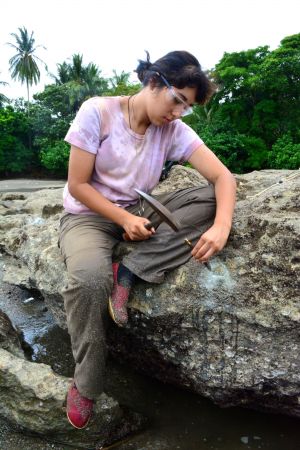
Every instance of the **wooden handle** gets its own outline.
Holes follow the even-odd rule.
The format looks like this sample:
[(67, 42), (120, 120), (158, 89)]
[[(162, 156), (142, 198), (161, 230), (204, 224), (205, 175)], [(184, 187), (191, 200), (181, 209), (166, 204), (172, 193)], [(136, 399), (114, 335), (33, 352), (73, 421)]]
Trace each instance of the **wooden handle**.
[[(144, 225), (147, 230), (151, 230), (152, 226), (153, 227), (155, 226), (150, 222)], [(127, 233), (123, 233), (123, 239), (126, 241), (131, 241), (131, 239), (130, 239), (128, 234)]]
[(150, 222), (144, 225), (147, 230), (151, 230), (152, 226), (153, 227), (155, 226)]

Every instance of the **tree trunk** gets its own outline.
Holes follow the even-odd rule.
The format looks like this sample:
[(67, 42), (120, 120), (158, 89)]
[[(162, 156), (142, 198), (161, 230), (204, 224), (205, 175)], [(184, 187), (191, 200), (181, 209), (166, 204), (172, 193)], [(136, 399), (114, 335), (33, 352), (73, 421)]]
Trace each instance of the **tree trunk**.
[(30, 110), (29, 103), (29, 84), (27, 79), (26, 83), (27, 87), (27, 114), (29, 118), (29, 108)]
[[(27, 87), (27, 114), (29, 120), (30, 111), (29, 94), (29, 84), (27, 79), (26, 83)], [(33, 149), (32, 148), (32, 142), (31, 129), (29, 126), (28, 133), (28, 142), (29, 150)]]

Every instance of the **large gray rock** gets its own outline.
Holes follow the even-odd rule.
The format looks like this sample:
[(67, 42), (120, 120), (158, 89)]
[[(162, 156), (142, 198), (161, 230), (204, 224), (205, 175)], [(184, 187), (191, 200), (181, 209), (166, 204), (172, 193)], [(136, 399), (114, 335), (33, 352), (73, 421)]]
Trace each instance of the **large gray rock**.
[(24, 355), (23, 348), (25, 344), (22, 332), (18, 328), (14, 327), (6, 313), (0, 309), (0, 348), (4, 349), (16, 356), (24, 359)]
[(0, 244), (6, 256), (14, 257), (10, 262), (7, 258), (4, 273), (4, 281), (13, 284), (30, 289), (38, 289), (43, 296), (47, 305), (52, 311), (58, 322), (65, 328), (65, 317), (60, 290), (66, 282), (65, 267), (58, 248), (58, 237), (59, 219), (62, 208), (62, 188), (53, 190), (43, 190), (32, 193), (22, 194), (16, 193), (0, 194), (0, 207), (4, 208), (4, 212), (0, 217)]
[[(24, 341), (22, 332), (17, 328), (13, 326), (7, 314), (0, 310), (0, 415), (22, 430), (40, 434), (48, 439), (75, 446), (88, 448), (95, 446), (110, 445), (142, 427), (144, 420), (141, 416), (119, 406), (115, 400), (103, 393), (95, 405), (93, 417), (88, 427), (84, 431), (74, 429), (67, 420), (65, 408), (65, 398), (71, 379), (56, 374), (48, 365), (31, 362), (26, 359), (23, 350), (28, 351), (28, 344)], [(40, 251), (46, 242), (51, 243), (57, 241), (57, 232), (53, 226), (51, 236), (45, 227), (45, 238), (39, 235), (39, 227), (45, 226), (46, 220), (53, 213), (57, 219), (57, 213), (62, 210), (60, 195), (56, 203), (55, 191), (48, 191), (49, 204), (40, 192), (36, 193), (34, 197), (26, 197), (21, 194), (5, 194), (4, 206), (5, 212), (0, 220), (4, 218), (0, 243), (3, 251), (5, 243), (10, 243), (9, 255), (2, 254), (2, 270), (12, 275), (12, 283), (23, 287), (40, 288), (30, 270), (35, 270), (37, 266), (41, 269), (39, 262), (39, 251), (35, 252), (35, 247), (38, 239)], [(22, 256), (10, 263), (10, 256), (16, 255), (15, 250), (22, 247), (25, 242), (30, 256), (26, 256), (26, 250), (22, 253), (27, 263), (21, 263)], [(53, 284), (57, 279), (56, 266), (54, 260), (51, 266), (54, 274)], [(64, 276), (64, 267), (58, 256), (57, 261), (61, 263), (61, 275)], [(48, 268), (46, 263), (45, 275), (47, 280), (52, 277), (46, 274)], [(30, 226), (35, 231), (34, 236), (30, 231)], [(53, 285), (51, 289), (58, 288)]]
[[(130, 309), (130, 322), (125, 331), (112, 326), (109, 337), (112, 350), (120, 356), (128, 359), (136, 366), (161, 379), (186, 387), (210, 398), (221, 406), (247, 405), (300, 416), (300, 393), (299, 334), (300, 308), (299, 302), (300, 242), (299, 204), (300, 184), (299, 171), (261, 171), (237, 177), (239, 198), (232, 233), (227, 247), (211, 261), (212, 271), (192, 261), (167, 276), (166, 281), (160, 286), (142, 282), (137, 284), (131, 296)], [(40, 290), (59, 323), (64, 326), (65, 321), (60, 290), (66, 280), (64, 266), (57, 247), (58, 213), (61, 206), (60, 191), (26, 194), (25, 199), (2, 196), (6, 215), (0, 218), (0, 233), (3, 251), (15, 258), (6, 268), (5, 281)], [(159, 188), (160, 192), (204, 182), (194, 170), (175, 165), (170, 176)], [(119, 257), (131, 249), (129, 245), (120, 245), (115, 256)]]
[(105, 444), (110, 444), (126, 436), (129, 432), (136, 431), (141, 424), (141, 418), (137, 415), (123, 411), (115, 400), (103, 393), (95, 405), (93, 416), (87, 428), (83, 430), (77, 430), (71, 426), (67, 419), (65, 411), (65, 397), (71, 379), (55, 374), (49, 366), (30, 362), (15, 356), (0, 347), (0, 415), (17, 425), (22, 429), (43, 435), (65, 444), (71, 444), (75, 446), (86, 446), (97, 445), (96, 449)]

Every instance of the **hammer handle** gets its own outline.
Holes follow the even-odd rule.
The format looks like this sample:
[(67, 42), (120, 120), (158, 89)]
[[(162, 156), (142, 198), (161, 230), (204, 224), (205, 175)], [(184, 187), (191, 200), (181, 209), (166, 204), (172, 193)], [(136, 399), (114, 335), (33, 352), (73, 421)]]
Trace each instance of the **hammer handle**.
[(147, 230), (151, 230), (152, 226), (153, 227), (155, 226), (150, 222), (144, 225), (144, 226)]
[[(152, 226), (153, 227), (155, 226), (150, 222), (144, 225), (144, 226), (147, 230), (151, 230)], [(127, 233), (123, 233), (123, 238), (125, 241), (129, 241), (131, 240), (128, 235)]]

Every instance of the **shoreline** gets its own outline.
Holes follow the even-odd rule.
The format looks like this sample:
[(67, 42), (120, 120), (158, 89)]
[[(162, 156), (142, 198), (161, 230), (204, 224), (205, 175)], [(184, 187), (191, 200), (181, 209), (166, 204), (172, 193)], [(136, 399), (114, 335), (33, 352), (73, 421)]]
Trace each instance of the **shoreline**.
[(44, 189), (56, 189), (63, 188), (66, 183), (66, 180), (40, 179), (36, 179), (20, 178), (18, 179), (14, 179), (0, 180), (0, 193), (21, 192), (31, 192)]

